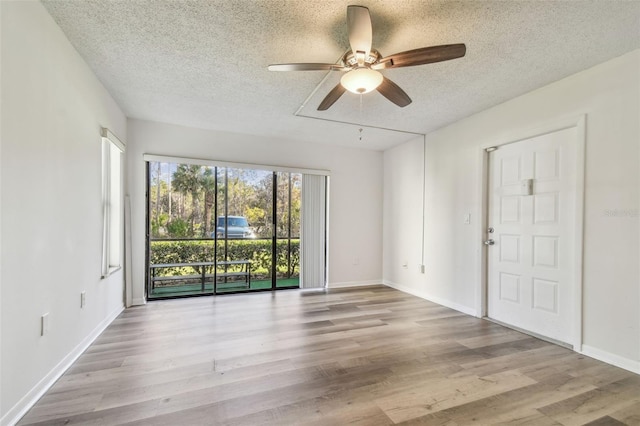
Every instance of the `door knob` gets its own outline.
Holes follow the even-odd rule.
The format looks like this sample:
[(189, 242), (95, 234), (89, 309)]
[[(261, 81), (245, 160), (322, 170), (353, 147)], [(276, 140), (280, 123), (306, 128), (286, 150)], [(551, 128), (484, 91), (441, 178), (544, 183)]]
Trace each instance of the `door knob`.
[(484, 244), (488, 246), (496, 244), (494, 243), (496, 242), (492, 239), (491, 239), (484, 241)]

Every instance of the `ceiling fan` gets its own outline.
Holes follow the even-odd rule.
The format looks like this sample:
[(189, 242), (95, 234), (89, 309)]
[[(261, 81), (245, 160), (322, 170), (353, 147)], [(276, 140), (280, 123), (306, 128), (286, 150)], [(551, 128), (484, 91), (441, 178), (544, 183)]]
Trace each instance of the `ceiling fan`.
[(366, 93), (376, 90), (390, 101), (401, 107), (409, 105), (413, 100), (395, 83), (381, 74), (379, 70), (420, 65), (444, 61), (464, 57), (467, 47), (463, 44), (454, 44), (425, 47), (398, 53), (384, 57), (376, 50), (372, 48), (372, 27), (369, 9), (363, 6), (349, 5), (347, 9), (347, 18), (348, 36), (351, 49), (343, 57), (340, 64), (308, 63), (273, 64), (268, 66), (269, 71), (340, 71), (345, 72), (339, 84), (335, 86), (318, 106), (318, 110), (323, 111), (328, 109), (343, 95), (346, 90), (358, 94)]

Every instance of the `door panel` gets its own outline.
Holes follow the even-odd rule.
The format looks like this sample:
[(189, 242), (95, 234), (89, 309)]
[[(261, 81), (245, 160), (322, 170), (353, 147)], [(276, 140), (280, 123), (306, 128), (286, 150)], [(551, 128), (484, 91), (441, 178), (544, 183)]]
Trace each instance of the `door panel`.
[(272, 288), (273, 252), (272, 248), (273, 220), (273, 171), (218, 167), (219, 187), (217, 203), (218, 216), (216, 222), (216, 238), (218, 242), (216, 281), (216, 294), (244, 291), (259, 291)]
[(488, 317), (564, 342), (570, 342), (574, 307), (572, 263), (574, 234), (571, 219), (575, 213), (575, 156), (576, 128), (570, 128), (503, 146), (489, 154), (489, 225), (494, 231), (486, 235), (496, 243), (488, 246)]
[(300, 262), (300, 220), (301, 188), (302, 174), (277, 171), (276, 176), (277, 187), (276, 196), (276, 256), (277, 262), (275, 288), (299, 288)]

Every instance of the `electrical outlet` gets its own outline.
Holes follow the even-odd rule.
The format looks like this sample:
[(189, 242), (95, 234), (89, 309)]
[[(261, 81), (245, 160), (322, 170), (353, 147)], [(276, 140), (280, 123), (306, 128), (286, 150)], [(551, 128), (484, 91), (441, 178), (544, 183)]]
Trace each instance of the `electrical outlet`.
[(41, 316), (41, 336), (45, 336), (49, 331), (49, 313), (46, 313)]
[(471, 215), (472, 214), (468, 213), (464, 216), (464, 224), (470, 224), (471, 222)]
[(408, 267), (408, 261), (404, 261), (402, 264), (402, 267), (405, 269), (409, 268)]
[(86, 292), (84, 291), (81, 292), (80, 303), (80, 307), (83, 308), (85, 307), (86, 303)]

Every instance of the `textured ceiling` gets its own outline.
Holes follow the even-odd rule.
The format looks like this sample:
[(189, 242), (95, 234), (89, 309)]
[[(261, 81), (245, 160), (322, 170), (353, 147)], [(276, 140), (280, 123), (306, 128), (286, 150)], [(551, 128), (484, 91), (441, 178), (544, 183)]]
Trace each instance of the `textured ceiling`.
[[(440, 1), (412, 0), (347, 2), (335, 0), (312, 1), (294, 0), (126, 0), (43, 0), (44, 5), (125, 112), (128, 117), (212, 129), (295, 140), (379, 149), (385, 149), (414, 137), (406, 132), (426, 133), (527, 92), (640, 47), (640, 1)], [(398, 108), (376, 92), (362, 96), (347, 93), (326, 112), (316, 111), (317, 105), (339, 80), (340, 72), (268, 72), (267, 64), (287, 62), (335, 62), (347, 51), (346, 10), (348, 3), (369, 6), (373, 23), (373, 46), (384, 55), (437, 44), (466, 43), (467, 55), (461, 59), (415, 67), (386, 70), (382, 72), (403, 88), (414, 101), (406, 108)], [(348, 122), (356, 125), (339, 124), (327, 119)], [(395, 129), (401, 132), (376, 129), (372, 127)], [(358, 129), (363, 128), (361, 142)]]

